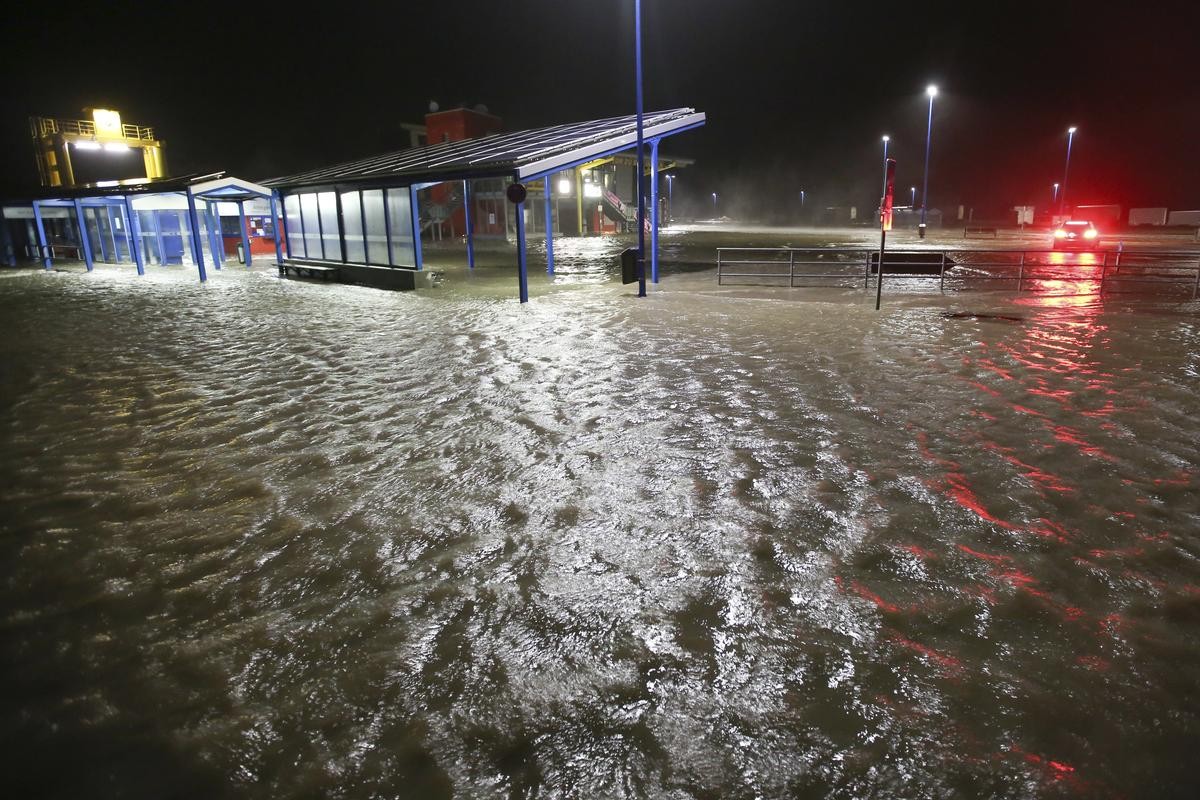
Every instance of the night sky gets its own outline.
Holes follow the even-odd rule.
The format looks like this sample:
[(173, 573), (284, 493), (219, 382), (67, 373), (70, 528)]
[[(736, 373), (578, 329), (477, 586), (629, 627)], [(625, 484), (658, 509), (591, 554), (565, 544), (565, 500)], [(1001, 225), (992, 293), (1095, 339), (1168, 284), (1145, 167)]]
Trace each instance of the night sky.
[[(935, 108), (929, 204), (949, 210), (960, 202), (991, 214), (1019, 203), (1045, 204), (1062, 172), (1068, 124), (1079, 125), (1070, 178), (1072, 201), (1200, 208), (1200, 170), (1195, 153), (1200, 132), (1200, 2), (896, 3), (741, 0), (644, 0), (646, 108), (691, 106), (708, 113), (708, 127), (664, 144), (664, 151), (698, 159), (675, 182), (681, 212), (720, 191), (728, 214), (752, 216), (793, 214), (803, 187), (811, 204), (875, 206), (881, 172), (881, 134), (891, 134), (901, 202), (920, 180), (928, 82), (941, 87)], [(0, 37), (5, 66), (1, 126), (5, 195), (37, 181), (26, 127), (29, 114), (77, 118), (85, 105), (117, 108), (125, 121), (154, 126), (166, 143), (172, 174), (224, 170), (253, 180), (406, 146), (402, 122), (420, 122), (431, 99), (447, 106), (484, 103), (513, 129), (627, 113), (634, 111), (632, 0), (513, 0), (458, 3), (29, 3), (8, 5)]]

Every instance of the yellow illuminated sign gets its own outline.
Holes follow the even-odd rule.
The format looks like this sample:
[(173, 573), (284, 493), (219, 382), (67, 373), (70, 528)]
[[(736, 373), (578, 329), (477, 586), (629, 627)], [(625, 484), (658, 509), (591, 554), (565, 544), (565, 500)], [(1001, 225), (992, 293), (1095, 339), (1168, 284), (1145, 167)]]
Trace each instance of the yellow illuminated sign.
[(122, 136), (122, 127), (121, 118), (119, 112), (113, 110), (101, 109), (93, 109), (93, 119), (95, 126), (97, 135), (105, 135)]

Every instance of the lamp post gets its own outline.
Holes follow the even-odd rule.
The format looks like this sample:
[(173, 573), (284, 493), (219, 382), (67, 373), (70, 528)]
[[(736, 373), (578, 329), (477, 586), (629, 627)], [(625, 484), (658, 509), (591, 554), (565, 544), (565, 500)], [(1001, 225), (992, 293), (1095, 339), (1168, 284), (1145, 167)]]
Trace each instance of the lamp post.
[(636, 140), (637, 152), (636, 167), (638, 212), (637, 216), (638, 238), (638, 297), (646, 297), (645, 242), (645, 205), (644, 133), (642, 65), (641, 0), (635, 0), (636, 97)]
[(911, 190), (911, 201), (910, 205), (915, 211), (916, 187), (912, 185)]
[(929, 161), (930, 155), (933, 102), (938, 92), (937, 86), (931, 84), (925, 91), (929, 99), (929, 107), (928, 114), (923, 186), (922, 191), (922, 199), (921, 220), (919, 226), (919, 235), (921, 239), (925, 237), (927, 221), (927, 206)]
[(1052, 205), (1056, 204), (1057, 202), (1058, 195), (1060, 184), (1056, 182), (1052, 184)]
[(801, 209), (802, 215), (805, 207), (806, 197), (805, 190), (801, 189), (800, 192)]
[(1059, 193), (1059, 212), (1060, 216), (1064, 215), (1066, 211), (1066, 204), (1065, 200), (1067, 191), (1067, 185), (1072, 147), (1073, 141), (1073, 137), (1077, 130), (1075, 126), (1068, 127), (1068, 140), (1064, 173), (1061, 189)]
[(881, 197), (886, 194), (887, 170), (887, 156), (890, 137), (887, 135), (882, 136), (883, 150), (883, 186), (881, 192)]
[(668, 186), (668, 225), (673, 225), (673, 181), (675, 176), (672, 174), (666, 174), (666, 178)]
[(714, 213), (714, 220), (717, 214), (718, 194), (717, 192), (712, 192), (713, 207)]

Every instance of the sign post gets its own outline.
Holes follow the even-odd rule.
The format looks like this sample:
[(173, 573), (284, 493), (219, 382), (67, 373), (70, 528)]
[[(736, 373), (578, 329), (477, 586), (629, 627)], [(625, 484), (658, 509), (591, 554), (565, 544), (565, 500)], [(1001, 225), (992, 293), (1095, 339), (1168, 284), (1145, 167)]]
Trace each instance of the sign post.
[(522, 304), (528, 302), (528, 288), (525, 243), (524, 212), (524, 202), (527, 196), (527, 189), (522, 183), (511, 183), (506, 190), (506, 198), (515, 205), (515, 219), (518, 239), (519, 299)]
[(881, 199), (880, 211), (881, 238), (877, 271), (877, 292), (875, 309), (879, 311), (881, 304), (881, 294), (883, 278), (886, 232), (892, 228), (895, 172), (896, 162), (894, 158), (887, 158), (886, 163), (885, 194)]

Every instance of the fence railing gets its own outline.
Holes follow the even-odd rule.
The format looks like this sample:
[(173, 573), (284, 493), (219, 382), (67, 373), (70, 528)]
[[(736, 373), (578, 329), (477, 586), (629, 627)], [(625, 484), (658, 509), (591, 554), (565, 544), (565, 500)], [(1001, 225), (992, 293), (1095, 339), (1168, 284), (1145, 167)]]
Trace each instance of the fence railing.
[[(69, 120), (37, 117), (33, 119), (33, 127), (39, 137), (57, 133), (85, 136), (97, 136), (95, 122), (91, 120)], [(121, 135), (125, 138), (146, 141), (155, 141), (153, 128), (123, 123)]]
[[(1095, 281), (1100, 291), (1120, 290), (1122, 285), (1168, 285), (1190, 289), (1193, 300), (1200, 294), (1200, 251), (1128, 250), (1083, 251), (1037, 250), (894, 250), (884, 252), (883, 280), (938, 280), (940, 290), (944, 290), (948, 280), (958, 289), (977, 281), (1014, 281), (1019, 292), (1028, 284), (1052, 281)], [(757, 248), (717, 248), (717, 285), (831, 286), (830, 282), (870, 285), (872, 276), (879, 274), (879, 251), (865, 248), (815, 248), (761, 247)]]

